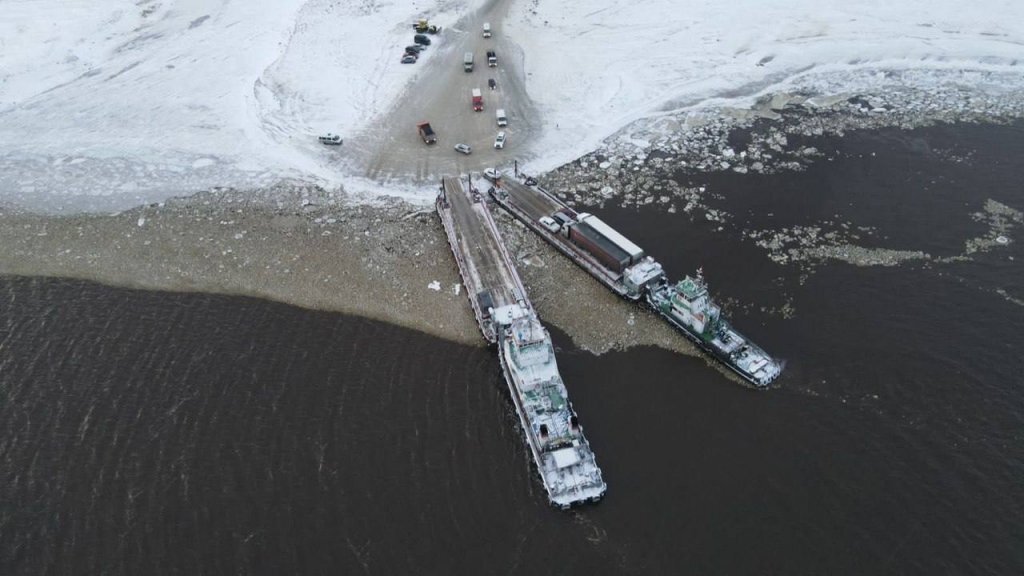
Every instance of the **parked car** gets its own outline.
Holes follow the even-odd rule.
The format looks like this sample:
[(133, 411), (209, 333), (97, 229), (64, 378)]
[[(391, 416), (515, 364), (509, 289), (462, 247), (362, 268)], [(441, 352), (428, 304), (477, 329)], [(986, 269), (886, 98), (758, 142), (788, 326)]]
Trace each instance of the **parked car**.
[(405, 54), (407, 55), (404, 55), (401, 61), (402, 64), (409, 64), (416, 63), (417, 61), (417, 57), (413, 55)]
[(539, 217), (539, 223), (543, 225), (546, 229), (553, 233), (557, 233), (561, 227), (555, 220), (550, 217), (546, 216)]
[(419, 53), (425, 50), (425, 46), (417, 44), (413, 44), (415, 45), (410, 45), (405, 47), (406, 52), (412, 52)]
[(414, 43), (421, 45), (428, 46), (432, 43), (429, 37), (423, 34), (416, 34), (414, 37)]
[(506, 133), (503, 131), (499, 131), (495, 139), (494, 144), (494, 149), (503, 149), (505, 143), (506, 137)]
[(462, 143), (458, 143), (453, 147), (456, 151), (461, 153), (467, 155), (471, 154), (471, 148), (469, 145)]
[(419, 51), (411, 50), (407, 47), (405, 51), (405, 55), (409, 55), (414, 56), (418, 58), (418, 57), (420, 53)]
[(328, 133), (325, 135), (318, 136), (319, 142), (325, 145), (342, 145), (342, 138), (338, 135)]

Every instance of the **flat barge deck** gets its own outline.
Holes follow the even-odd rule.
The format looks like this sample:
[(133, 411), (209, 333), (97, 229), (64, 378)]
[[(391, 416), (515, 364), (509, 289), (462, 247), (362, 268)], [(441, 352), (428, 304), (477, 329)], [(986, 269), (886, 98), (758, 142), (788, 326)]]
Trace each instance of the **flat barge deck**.
[[(571, 221), (577, 220), (581, 215), (540, 186), (529, 186), (510, 178), (501, 178), (490, 191), (494, 201), (512, 214), (563, 254), (618, 295), (637, 302), (643, 297), (642, 285), (645, 275), (660, 273), (660, 266), (649, 259), (641, 259), (637, 266), (618, 271), (609, 268), (591, 253), (581, 249), (567, 237), (541, 224), (542, 218), (552, 218), (556, 215), (563, 215)], [(631, 278), (631, 273), (640, 276)]]
[(442, 189), (437, 201), (437, 208), (458, 266), (471, 305), (485, 339), (491, 343), (498, 343), (498, 325), (492, 311), (511, 311), (509, 307), (526, 301), (525, 289), (503, 245), (492, 217), (481, 195), (474, 189), (465, 190), (462, 180), (446, 176), (442, 182)]

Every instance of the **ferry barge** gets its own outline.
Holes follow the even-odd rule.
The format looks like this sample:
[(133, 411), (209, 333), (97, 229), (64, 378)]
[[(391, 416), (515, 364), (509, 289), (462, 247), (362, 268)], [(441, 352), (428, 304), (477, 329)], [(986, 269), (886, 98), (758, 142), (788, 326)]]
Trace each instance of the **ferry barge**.
[(436, 207), (482, 334), (487, 341), (497, 345), (499, 361), (526, 440), (550, 503), (563, 509), (582, 503), (599, 501), (605, 494), (607, 487), (559, 373), (550, 336), (539, 320), (501, 239), (483, 196), (471, 187), (467, 191), (457, 178), (444, 178)]
[(488, 191), (494, 201), (582, 268), (622, 297), (645, 304), (705, 352), (756, 388), (767, 388), (783, 370), (784, 362), (771, 356), (732, 327), (710, 296), (701, 269), (695, 277), (687, 276), (679, 283), (669, 282), (661, 265), (635, 244), (592, 214), (577, 212), (528, 177), (521, 182), (503, 176), (495, 170), (488, 170), (484, 175), (493, 185)]

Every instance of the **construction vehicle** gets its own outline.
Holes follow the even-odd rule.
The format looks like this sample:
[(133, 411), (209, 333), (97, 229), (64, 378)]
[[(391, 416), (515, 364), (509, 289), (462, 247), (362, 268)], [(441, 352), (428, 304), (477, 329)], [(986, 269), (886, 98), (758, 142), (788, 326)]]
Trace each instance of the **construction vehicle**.
[(421, 33), (425, 33), (436, 34), (441, 31), (441, 27), (439, 26), (429, 24), (427, 19), (419, 19), (413, 26), (416, 32)]

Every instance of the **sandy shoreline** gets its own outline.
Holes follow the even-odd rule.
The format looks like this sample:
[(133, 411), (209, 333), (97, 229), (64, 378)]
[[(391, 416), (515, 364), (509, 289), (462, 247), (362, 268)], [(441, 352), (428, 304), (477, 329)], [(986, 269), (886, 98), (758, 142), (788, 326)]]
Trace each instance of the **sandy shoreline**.
[[(48, 215), (0, 208), (0, 274), (71, 277), (142, 289), (225, 293), (267, 298), (295, 305), (373, 318), (459, 342), (483, 346), (434, 206), (415, 205), (396, 198), (381, 198), (373, 205), (306, 183), (284, 183), (255, 190), (216, 189), (112, 214)], [(1018, 122), (1024, 115), (1024, 100), (1001, 89), (991, 94), (965, 91), (953, 83), (929, 93), (904, 88), (878, 95), (815, 100), (781, 93), (763, 100), (765, 109), (744, 114), (713, 112), (702, 119), (687, 115), (636, 123), (592, 153), (539, 178), (573, 205), (657, 206), (669, 213), (684, 212), (693, 220), (724, 224), (733, 216), (710, 208), (706, 188), (681, 186), (678, 173), (705, 174), (717, 171), (758, 172), (801, 170), (810, 162), (822, 161), (820, 151), (802, 144), (808, 136), (841, 135), (850, 130), (889, 127), (907, 129), (942, 122)], [(542, 320), (568, 334), (579, 348), (596, 353), (646, 344), (695, 356), (690, 344), (642, 307), (622, 301), (502, 211), (493, 210), (510, 251)], [(777, 262), (841, 259), (856, 265), (892, 265), (916, 254), (861, 248), (850, 238), (811, 229), (805, 230), (740, 230)], [(1010, 242), (1023, 217), (1019, 211), (990, 200), (977, 218), (990, 224), (986, 235), (967, 241), (965, 254)], [(734, 149), (729, 137), (737, 130), (751, 135), (747, 147)]]
[[(208, 192), (110, 215), (88, 214), (61, 217), (4, 211), (0, 216), (0, 274), (78, 278), (119, 286), (151, 290), (198, 291), (262, 297), (304, 307), (370, 317), (462, 343), (483, 345), (437, 216), (431, 207), (416, 206), (397, 200), (381, 206), (356, 206), (338, 194), (307, 186), (285, 185), (259, 192), (226, 190)], [(689, 344), (641, 308), (620, 300), (509, 217), (495, 212), (531, 297), (544, 321), (566, 332), (580, 348), (597, 353), (639, 345), (654, 345), (685, 353), (694, 353)]]

